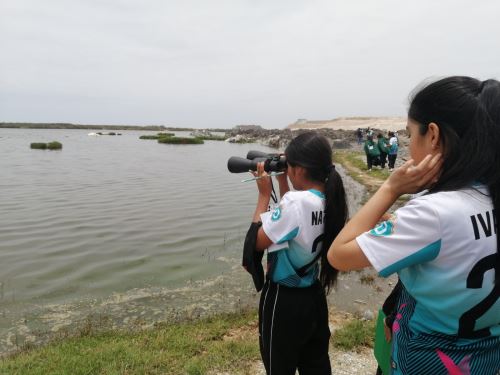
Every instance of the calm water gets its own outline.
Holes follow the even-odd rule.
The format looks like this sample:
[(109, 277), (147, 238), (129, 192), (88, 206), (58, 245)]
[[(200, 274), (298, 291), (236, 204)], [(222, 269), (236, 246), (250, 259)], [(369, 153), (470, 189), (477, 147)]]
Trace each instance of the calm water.
[[(139, 140), (139, 135), (149, 132), (122, 132), (122, 136), (90, 137), (87, 130), (36, 130), (0, 129), (0, 329), (9, 327), (13, 318), (31, 313), (36, 307), (104, 297), (133, 289), (159, 286), (175, 288), (199, 280), (204, 280), (227, 271), (235, 264), (227, 259), (239, 257), (242, 237), (251, 218), (256, 196), (256, 189), (253, 183), (239, 183), (244, 176), (227, 173), (226, 160), (233, 155), (245, 156), (249, 149), (267, 150), (263, 146), (230, 144), (223, 142), (208, 141), (203, 145), (162, 145), (155, 141)], [(63, 151), (30, 150), (29, 142), (48, 142), (56, 139), (63, 143)]]

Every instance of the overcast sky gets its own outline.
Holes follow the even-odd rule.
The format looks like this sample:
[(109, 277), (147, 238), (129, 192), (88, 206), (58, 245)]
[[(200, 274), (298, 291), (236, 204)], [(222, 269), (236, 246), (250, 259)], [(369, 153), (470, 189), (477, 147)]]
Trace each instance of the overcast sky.
[(348, 116), (405, 116), (409, 92), (425, 78), (457, 74), (470, 75), (481, 79), (500, 78), (500, 3), (496, 0), (465, 1), (459, 0), (246, 0), (0, 0), (0, 121), (29, 122), (67, 122), (89, 124), (158, 124), (187, 127), (231, 127), (238, 124), (259, 124), (267, 128), (281, 128), (300, 118), (316, 120)]

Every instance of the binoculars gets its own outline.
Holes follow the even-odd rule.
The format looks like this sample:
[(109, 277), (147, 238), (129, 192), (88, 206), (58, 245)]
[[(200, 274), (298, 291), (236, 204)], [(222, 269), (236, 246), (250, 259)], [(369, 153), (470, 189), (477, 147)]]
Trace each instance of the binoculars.
[(241, 173), (251, 171), (256, 171), (258, 162), (264, 162), (264, 170), (267, 172), (277, 172), (284, 171), (287, 167), (286, 157), (282, 154), (270, 154), (259, 151), (249, 151), (246, 158), (238, 157), (234, 156), (229, 158), (227, 165), (229, 172), (234, 173)]

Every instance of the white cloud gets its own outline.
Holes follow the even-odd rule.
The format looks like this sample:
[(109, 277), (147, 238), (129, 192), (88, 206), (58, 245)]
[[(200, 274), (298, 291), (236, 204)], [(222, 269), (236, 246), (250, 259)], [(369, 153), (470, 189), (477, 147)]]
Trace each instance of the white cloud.
[(282, 127), (298, 118), (322, 119), (354, 115), (404, 115), (407, 95), (416, 84), (430, 76), (465, 74), (482, 78), (499, 77), (500, 61), (496, 39), (500, 32), (496, 16), (500, 7), (494, 0), (478, 2), (460, 0), (405, 2), (392, 0), (368, 1), (289, 0), (257, 1), (230, 0), (224, 1), (147, 1), (5, 0), (0, 5), (0, 44), (3, 48), (0, 63), (0, 121), (63, 121), (79, 123), (161, 123), (170, 125), (203, 127), (214, 126), (228, 127), (242, 123), (257, 123), (267, 127)]

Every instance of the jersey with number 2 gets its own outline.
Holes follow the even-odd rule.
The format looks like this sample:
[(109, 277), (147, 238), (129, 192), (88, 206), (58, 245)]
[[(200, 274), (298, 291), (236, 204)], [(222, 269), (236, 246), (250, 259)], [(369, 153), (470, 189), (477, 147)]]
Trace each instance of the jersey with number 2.
[(271, 212), (267, 212), (261, 215), (262, 225), (263, 230), (273, 243), (268, 249), (268, 274), (274, 282), (291, 287), (306, 287), (312, 285), (317, 279), (318, 265), (312, 265), (305, 275), (298, 275), (296, 271), (313, 260), (321, 249), (324, 227), (324, 211), (325, 199), (324, 194), (319, 191), (311, 189), (306, 191), (290, 191), (283, 196), (278, 206)]
[(357, 242), (368, 259), (382, 277), (397, 272), (404, 286), (404, 291), (399, 303), (397, 317), (393, 328), (394, 334), (393, 357), (394, 373), (422, 373), (429, 366), (435, 374), (440, 374), (439, 368), (449, 371), (454, 368), (463, 368), (461, 374), (496, 374), (500, 369), (500, 311), (499, 288), (495, 284), (495, 265), (497, 254), (497, 225), (495, 213), (486, 187), (479, 185), (473, 188), (447, 192), (441, 192), (417, 197), (398, 210), (392, 218), (358, 237)]

